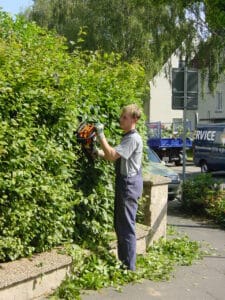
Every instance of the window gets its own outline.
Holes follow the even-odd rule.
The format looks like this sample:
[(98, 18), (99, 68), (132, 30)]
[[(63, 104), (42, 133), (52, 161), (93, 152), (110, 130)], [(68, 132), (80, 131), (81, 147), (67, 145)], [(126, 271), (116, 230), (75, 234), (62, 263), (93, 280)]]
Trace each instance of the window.
[(222, 112), (223, 108), (223, 103), (222, 92), (217, 92), (216, 95), (216, 104), (215, 111), (218, 112)]

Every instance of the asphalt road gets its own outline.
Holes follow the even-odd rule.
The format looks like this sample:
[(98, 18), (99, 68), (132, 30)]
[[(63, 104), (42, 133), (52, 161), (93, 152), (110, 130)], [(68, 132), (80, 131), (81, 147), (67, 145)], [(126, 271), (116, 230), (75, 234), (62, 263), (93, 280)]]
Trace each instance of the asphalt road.
[[(187, 162), (185, 168), (185, 179), (189, 179), (189, 178), (201, 173), (201, 171), (200, 167), (196, 167), (192, 162)], [(221, 185), (224, 190), (225, 188), (225, 171), (221, 171), (217, 172), (211, 172), (212, 176), (219, 181), (223, 183)], [(183, 180), (183, 166), (167, 165), (180, 175), (181, 180)]]
[[(187, 176), (191, 176), (196, 174), (200, 174), (201, 172), (201, 171), (200, 167), (196, 167), (192, 162), (187, 162), (185, 168), (185, 175)], [(175, 171), (181, 176), (183, 175), (183, 166), (176, 166), (171, 164), (167, 166), (171, 168)]]

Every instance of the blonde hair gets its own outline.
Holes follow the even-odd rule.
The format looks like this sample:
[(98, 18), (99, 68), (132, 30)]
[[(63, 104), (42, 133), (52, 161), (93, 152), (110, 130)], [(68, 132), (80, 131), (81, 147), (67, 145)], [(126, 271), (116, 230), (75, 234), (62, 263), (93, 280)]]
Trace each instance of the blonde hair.
[(133, 118), (140, 119), (142, 112), (140, 108), (135, 104), (132, 104), (128, 105), (124, 107), (123, 106), (122, 113), (126, 113), (125, 112), (130, 114), (132, 117)]

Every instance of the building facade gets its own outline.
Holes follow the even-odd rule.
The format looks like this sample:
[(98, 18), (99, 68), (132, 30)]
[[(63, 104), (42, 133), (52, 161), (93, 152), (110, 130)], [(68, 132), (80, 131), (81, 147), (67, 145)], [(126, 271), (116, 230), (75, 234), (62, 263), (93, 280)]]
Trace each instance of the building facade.
[(198, 110), (193, 112), (189, 111), (187, 112), (187, 116), (192, 123), (194, 127), (198, 124), (197, 123), (201, 124), (214, 123), (218, 123), (225, 122), (225, 77), (223, 76), (222, 76), (220, 81), (217, 85), (214, 92), (210, 92), (208, 88), (207, 83), (204, 84), (204, 88), (203, 95), (200, 90), (199, 92), (198, 103)]
[[(170, 79), (166, 77), (165, 70), (166, 66), (164, 66), (160, 73), (158, 73), (150, 83), (150, 99), (148, 108), (146, 104), (145, 109), (146, 113), (148, 122), (156, 122), (160, 121), (164, 123), (172, 123), (174, 118), (181, 119), (183, 118), (183, 112), (180, 110), (172, 110), (172, 91)], [(171, 59), (171, 67), (178, 67), (179, 61), (177, 56), (173, 55)]]
[[(167, 77), (165, 74), (165, 66), (160, 73), (150, 82), (150, 102), (145, 104), (145, 111), (147, 118), (147, 122), (157, 122), (159, 121), (163, 123), (171, 124), (174, 122), (183, 122), (183, 110), (176, 110), (172, 109), (172, 95), (171, 74)], [(210, 123), (216, 123), (225, 122), (225, 77), (221, 77), (220, 81), (216, 87), (214, 92), (212, 93), (208, 90), (207, 81), (204, 85), (204, 89), (202, 94), (200, 79), (199, 81), (198, 102), (198, 110), (187, 110), (186, 119), (190, 124), (190, 129), (193, 130), (195, 129), (197, 124)], [(178, 68), (179, 62), (179, 56), (173, 55), (170, 60), (171, 64), (171, 73), (173, 68)]]

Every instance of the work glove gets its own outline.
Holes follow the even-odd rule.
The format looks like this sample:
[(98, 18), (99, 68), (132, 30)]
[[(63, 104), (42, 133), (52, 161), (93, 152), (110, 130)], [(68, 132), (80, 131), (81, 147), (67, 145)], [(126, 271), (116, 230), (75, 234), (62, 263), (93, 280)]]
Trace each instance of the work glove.
[(97, 133), (97, 135), (100, 140), (104, 138), (105, 137), (104, 132), (104, 125), (100, 123), (97, 123), (95, 126)]

